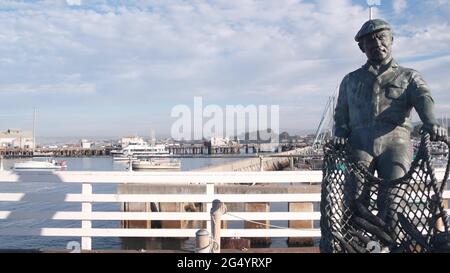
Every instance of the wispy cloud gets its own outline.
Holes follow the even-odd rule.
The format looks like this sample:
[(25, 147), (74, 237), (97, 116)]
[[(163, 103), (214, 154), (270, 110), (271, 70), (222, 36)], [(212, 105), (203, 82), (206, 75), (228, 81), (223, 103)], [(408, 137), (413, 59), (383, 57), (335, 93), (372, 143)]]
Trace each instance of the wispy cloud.
[(56, 94), (94, 94), (96, 89), (94, 84), (46, 84), (42, 85), (22, 84), (0, 84), (0, 94), (16, 94), (20, 95), (25, 94), (36, 94), (44, 96), (44, 99), (48, 99), (47, 95)]
[[(47, 0), (42, 1), (0, 1), (0, 18), (0, 93), (8, 96), (8, 102), (0, 100), (0, 108), (3, 113), (24, 110), (38, 102), (24, 101), (23, 94), (29, 94), (46, 107), (45, 101), (52, 100), (52, 107), (49, 111), (63, 111), (67, 113), (65, 122), (73, 126), (64, 126), (60, 120), (47, 120), (53, 127), (64, 128), (62, 134), (72, 134), (71, 128), (82, 128), (81, 121), (70, 112), (89, 115), (96, 131), (91, 134), (134, 133), (137, 125), (131, 128), (130, 119), (142, 117), (149, 129), (156, 125), (158, 132), (170, 131), (170, 112), (172, 105), (191, 103), (194, 96), (203, 95), (206, 102), (228, 104), (277, 104), (292, 110), (280, 113), (281, 127), (293, 127), (314, 128), (318, 122), (325, 103), (345, 74), (356, 69), (365, 62), (365, 57), (352, 38), (368, 16), (365, 1), (334, 0), (304, 1), (280, 0), (255, 1), (251, 0), (231, 1), (113, 1)], [(400, 57), (401, 63), (422, 70), (430, 83), (436, 90), (437, 101), (447, 99), (444, 91), (450, 79), (442, 73), (450, 68), (438, 58), (449, 55), (450, 31), (447, 9), (448, 1), (398, 1), (380, 6), (378, 14), (391, 22), (395, 32), (394, 56)], [(66, 105), (70, 101), (71, 107), (56, 109), (53, 105)], [(50, 131), (43, 123), (42, 131)], [(60, 97), (53, 94), (65, 94)]]
[(82, 3), (82, 1), (80, 0), (66, 0), (67, 4), (70, 6), (80, 6)]
[(392, 1), (394, 12), (397, 14), (401, 14), (406, 9), (407, 5), (407, 4), (406, 0), (393, 0), (393, 3)]

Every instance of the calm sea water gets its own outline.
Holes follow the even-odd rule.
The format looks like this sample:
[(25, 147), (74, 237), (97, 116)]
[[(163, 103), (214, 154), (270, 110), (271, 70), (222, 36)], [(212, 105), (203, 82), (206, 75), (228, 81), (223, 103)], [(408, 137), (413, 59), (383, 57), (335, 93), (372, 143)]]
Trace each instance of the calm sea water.
[[(26, 212), (30, 212), (42, 214), (48, 219), (58, 211), (80, 211), (81, 207), (80, 203), (63, 202), (62, 200), (53, 202), (0, 202), (0, 210), (13, 212), (7, 218), (0, 220), (0, 229), (29, 228), (37, 230), (44, 227), (62, 227), (81, 228), (81, 221), (51, 220), (37, 220), (32, 217), (25, 219), (15, 219), (18, 213)], [(67, 244), (72, 241), (80, 241), (80, 237), (51, 237), (29, 236), (0, 236), (0, 249), (33, 249), (66, 248)], [(25, 197), (41, 194), (55, 194), (62, 197), (67, 193), (77, 193), (81, 192), (81, 185), (77, 184), (63, 183), (25, 183), (0, 183), (0, 192), (7, 193), (14, 193), (21, 192), (25, 193)], [(67, 171), (125, 171), (128, 164), (115, 162), (109, 157), (90, 157), (88, 158), (58, 158), (58, 160), (66, 160), (68, 165)], [(182, 170), (187, 171), (212, 165), (216, 165), (233, 161), (240, 160), (237, 158), (182, 158)], [(122, 245), (119, 238), (93, 238), (93, 249), (120, 249)], [(120, 211), (120, 204), (116, 203), (97, 203), (93, 205), (93, 211)], [(116, 193), (116, 184), (94, 184), (93, 189), (94, 193)], [(120, 221), (93, 221), (93, 227), (114, 228), (120, 227)], [(24, 160), (10, 160), (4, 160), (4, 168), (7, 169), (11, 168), (15, 162)], [(287, 205), (280, 204), (270, 209), (275, 211), (287, 210)], [(276, 221), (272, 224), (279, 225), (286, 225), (287, 221)], [(230, 228), (243, 226), (243, 224), (235, 222)], [(281, 240), (277, 239), (272, 243), (276, 245), (283, 244)]]

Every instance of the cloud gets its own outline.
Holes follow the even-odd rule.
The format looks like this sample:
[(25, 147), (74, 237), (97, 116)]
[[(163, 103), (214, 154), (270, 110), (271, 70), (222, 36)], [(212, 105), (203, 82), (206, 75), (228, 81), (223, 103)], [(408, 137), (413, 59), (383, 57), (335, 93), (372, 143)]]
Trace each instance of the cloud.
[(407, 8), (407, 4), (406, 0), (394, 0), (392, 3), (395, 14), (400, 14)]
[(66, 0), (67, 4), (70, 6), (80, 6), (82, 3), (82, 1), (80, 0)]
[[(278, 104), (295, 110), (280, 113), (282, 123), (310, 128), (316, 126), (325, 103), (345, 74), (360, 67), (366, 60), (352, 38), (367, 18), (366, 5), (362, 6), (348, 0), (295, 1), (291, 0), (255, 1), (248, 0), (236, 1), (153, 1), (150, 6), (149, 1), (45, 1), (28, 2), (0, 1), (0, 34), (0, 93), (9, 95), (10, 103), (0, 101), (1, 111), (13, 111), (12, 105), (22, 105), (23, 94), (39, 94), (43, 100), (53, 99), (55, 104), (63, 103), (63, 98), (55, 98), (54, 94), (63, 93), (66, 100), (83, 94), (87, 99), (75, 105), (94, 120), (109, 124), (120, 114), (128, 118), (142, 116), (150, 124), (162, 124), (158, 131), (170, 130), (170, 106), (191, 102), (194, 96), (201, 95), (213, 103), (232, 104)], [(396, 32), (394, 54), (406, 64), (415, 64), (423, 59), (429, 60), (444, 55), (450, 43), (448, 20), (438, 16), (434, 21), (418, 24), (406, 17), (417, 2), (406, 5), (397, 0), (398, 10), (403, 9), (404, 22), (392, 21)], [(429, 69), (425, 69), (426, 63), (417, 63), (427, 76), (446, 67), (442, 62)], [(81, 127), (80, 121), (68, 115), (67, 122)], [(381, 16), (388, 16), (383, 6), (379, 6)], [(426, 18), (426, 14), (418, 13), (416, 20)], [(109, 105), (100, 109), (91, 105)], [(433, 81), (447, 82), (434, 76)], [(126, 123), (116, 128), (125, 128), (130, 124)], [(443, 96), (443, 91), (438, 91), (436, 95)], [(445, 90), (445, 84), (436, 89)], [(438, 8), (427, 6), (428, 11)], [(102, 128), (110, 132), (107, 125)], [(438, 10), (445, 10), (441, 4)], [(298, 121), (298, 116), (306, 117)]]
[(36, 94), (40, 95), (55, 94), (94, 94), (96, 89), (94, 84), (47, 84), (43, 85), (21, 84), (0, 84), (0, 94), (17, 94), (21, 95), (26, 94)]

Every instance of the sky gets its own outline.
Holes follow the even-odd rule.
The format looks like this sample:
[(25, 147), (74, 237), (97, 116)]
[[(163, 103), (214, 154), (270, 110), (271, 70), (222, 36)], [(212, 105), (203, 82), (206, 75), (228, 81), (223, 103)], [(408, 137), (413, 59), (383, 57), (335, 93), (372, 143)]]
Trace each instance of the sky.
[[(282, 0), (217, 0), (211, 1), (73, 0), (10, 1), (0, 0), (0, 131), (10, 128), (32, 129), (33, 107), (37, 108), (37, 136), (120, 136), (134, 134), (149, 135), (152, 129), (160, 136), (170, 136), (171, 126), (177, 119), (171, 116), (171, 110), (178, 105), (193, 107), (194, 97), (201, 97), (204, 105), (217, 105), (225, 109), (225, 105), (279, 105), (280, 129), (295, 133), (317, 128), (329, 96), (333, 94), (343, 77), (363, 65), (366, 60), (353, 38), (369, 15), (367, 1), (333, 0), (306, 1)], [(450, 0), (381, 0), (374, 12), (375, 18), (383, 18), (392, 24), (394, 35), (393, 55), (400, 65), (420, 71), (431, 88), (436, 104), (437, 117), (450, 112)]]

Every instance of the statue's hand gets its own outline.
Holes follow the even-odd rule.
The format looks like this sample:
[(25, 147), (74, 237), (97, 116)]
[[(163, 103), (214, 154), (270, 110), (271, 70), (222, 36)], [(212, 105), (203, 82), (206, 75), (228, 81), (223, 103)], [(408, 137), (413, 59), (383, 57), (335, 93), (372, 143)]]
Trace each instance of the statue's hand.
[(332, 141), (335, 146), (345, 146), (345, 145), (347, 142), (347, 138), (342, 137), (338, 137), (337, 136), (333, 137)]
[(425, 124), (422, 126), (422, 130), (428, 132), (430, 135), (432, 141), (436, 141), (440, 140), (440, 141), (448, 139), (447, 138), (447, 132), (446, 128), (436, 124)]

